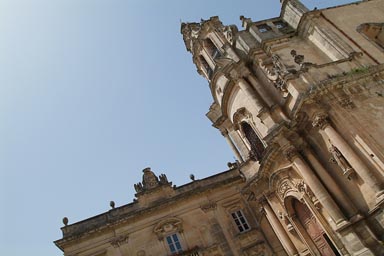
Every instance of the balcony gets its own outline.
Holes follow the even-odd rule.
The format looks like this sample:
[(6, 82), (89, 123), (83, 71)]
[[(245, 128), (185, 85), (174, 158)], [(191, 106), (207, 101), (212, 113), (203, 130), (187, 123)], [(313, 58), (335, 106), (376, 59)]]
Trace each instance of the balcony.
[(199, 250), (200, 248), (196, 246), (194, 247), (193, 248), (186, 251), (181, 252), (174, 254), (173, 254), (169, 256), (200, 256), (199, 251), (201, 250)]

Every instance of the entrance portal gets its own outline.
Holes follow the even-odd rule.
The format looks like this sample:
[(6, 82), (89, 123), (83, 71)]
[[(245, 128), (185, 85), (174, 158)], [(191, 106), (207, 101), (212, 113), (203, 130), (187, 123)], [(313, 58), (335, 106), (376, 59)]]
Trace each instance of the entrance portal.
[(293, 202), (293, 206), (297, 216), (300, 222), (305, 229), (317, 248), (320, 252), (322, 256), (338, 256), (340, 255), (335, 247), (317, 220), (308, 207), (304, 204), (295, 199)]

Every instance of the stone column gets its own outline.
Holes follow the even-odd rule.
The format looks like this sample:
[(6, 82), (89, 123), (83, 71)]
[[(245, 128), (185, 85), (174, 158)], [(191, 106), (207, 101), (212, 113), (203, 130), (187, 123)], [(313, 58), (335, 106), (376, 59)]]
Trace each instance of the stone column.
[(237, 130), (234, 130), (229, 132), (231, 135), (231, 139), (232, 137), (233, 141), (237, 146), (237, 148), (241, 151), (239, 151), (242, 156), (243, 159), (246, 159), (249, 154), (249, 149), (245, 143), (243, 139), (240, 135)]
[(221, 130), (221, 133), (224, 137), (232, 150), (235, 154), (236, 158), (240, 161), (240, 163), (244, 162), (244, 161), (239, 151), (233, 142), (230, 136), (229, 135), (227, 130), (223, 130), (222, 132)]
[(265, 102), (270, 106), (274, 104), (274, 102), (267, 92), (266, 91), (255, 78), (252, 74), (249, 74), (246, 78), (252, 85), (257, 91)]
[(281, 242), (288, 255), (298, 255), (298, 252), (290, 238), (282, 225), (276, 216), (271, 207), (266, 199), (267, 198), (262, 198), (261, 203), (262, 206), (265, 214), (268, 221), (271, 225), (280, 242)]
[(376, 197), (377, 203), (384, 199), (384, 191), (383, 186), (374, 175), (362, 161), (359, 157), (348, 144), (334, 128), (330, 124), (327, 120), (327, 116), (324, 114), (320, 114), (315, 116), (312, 124), (314, 127), (318, 127), (326, 134), (330, 141), (342, 154), (348, 162), (354, 169), (356, 172), (367, 184), (376, 193)]
[(341, 211), (338, 206), (331, 197), (326, 189), (322, 184), (315, 174), (298, 153), (294, 146), (290, 146), (284, 153), (284, 154), (289, 161), (292, 162), (294, 166), (302, 177), (304, 181), (310, 188), (316, 197), (326, 210), (334, 221), (338, 227), (348, 223), (347, 222)]
[(347, 197), (344, 192), (340, 188), (331, 176), (325, 169), (309, 148), (305, 148), (303, 152), (305, 156), (311, 164), (317, 173), (321, 178), (323, 180), (324, 184), (327, 184), (328, 189), (332, 192), (334, 196), (338, 198), (341, 205), (347, 212), (350, 216), (356, 215), (357, 214), (357, 210)]
[(252, 101), (255, 105), (257, 109), (258, 113), (259, 112), (263, 111), (265, 107), (264, 104), (263, 100), (257, 95), (253, 88), (248, 82), (241, 78), (237, 80), (237, 83), (241, 89)]

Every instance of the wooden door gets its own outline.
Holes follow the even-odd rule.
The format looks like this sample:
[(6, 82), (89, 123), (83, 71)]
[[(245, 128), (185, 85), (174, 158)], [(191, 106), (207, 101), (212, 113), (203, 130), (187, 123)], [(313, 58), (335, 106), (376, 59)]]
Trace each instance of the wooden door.
[(319, 223), (308, 207), (304, 204), (298, 201), (299, 200), (294, 200), (294, 208), (297, 216), (300, 222), (305, 229), (317, 248), (320, 252), (322, 256), (339, 256), (339, 254), (334, 246), (331, 242)]

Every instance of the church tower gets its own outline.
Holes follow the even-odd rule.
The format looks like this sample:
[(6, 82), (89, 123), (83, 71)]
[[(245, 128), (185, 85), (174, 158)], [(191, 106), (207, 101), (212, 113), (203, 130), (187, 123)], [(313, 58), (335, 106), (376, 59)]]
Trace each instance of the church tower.
[[(283, 0), (280, 17), (259, 21), (241, 16), (242, 30), (233, 25), (226, 26), (216, 17), (196, 23), (182, 23), (181, 30), (186, 47), (191, 54), (198, 73), (207, 79), (213, 100), (207, 115), (229, 144), (239, 162), (239, 168), (247, 181), (242, 193), (254, 211), (267, 240), (275, 252), (282, 248), (287, 255), (383, 255), (384, 216), (383, 212), (384, 198), (384, 87), (384, 18), (384, 0), (369, 0), (326, 9), (309, 11), (299, 0)], [(274, 236), (278, 236), (279, 244), (272, 241)]]

